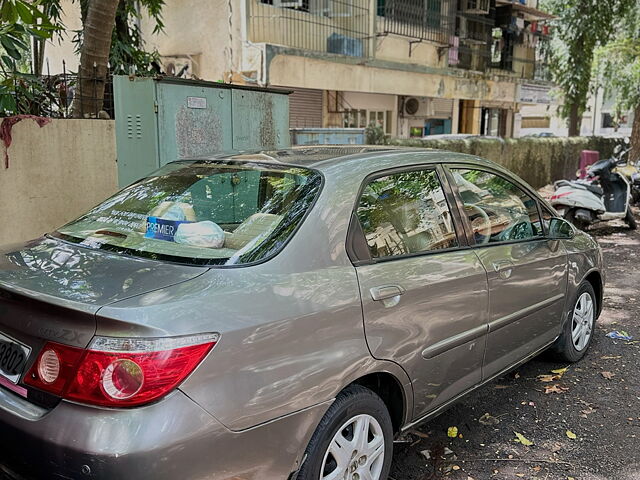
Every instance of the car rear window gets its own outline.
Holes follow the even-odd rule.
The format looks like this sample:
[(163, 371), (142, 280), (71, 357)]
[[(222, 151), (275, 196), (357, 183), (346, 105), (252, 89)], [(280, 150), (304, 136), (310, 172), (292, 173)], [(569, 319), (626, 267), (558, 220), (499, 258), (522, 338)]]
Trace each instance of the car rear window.
[(277, 253), (294, 233), (311, 207), (321, 188), (322, 178), (319, 172), (309, 169), (285, 166), (223, 161), (174, 162), (144, 179), (126, 188), (78, 219), (59, 229), (55, 236), (89, 247), (108, 250), (148, 258), (200, 265), (239, 265), (260, 261)]

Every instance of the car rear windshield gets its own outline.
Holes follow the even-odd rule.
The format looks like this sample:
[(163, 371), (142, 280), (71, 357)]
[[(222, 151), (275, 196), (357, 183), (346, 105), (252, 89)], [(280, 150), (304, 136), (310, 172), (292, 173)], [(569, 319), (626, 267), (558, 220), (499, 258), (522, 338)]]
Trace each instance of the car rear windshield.
[(108, 250), (141, 257), (200, 265), (238, 265), (260, 261), (277, 253), (295, 232), (319, 193), (322, 182), (321, 174), (314, 170), (275, 165), (238, 163), (229, 161), (174, 162), (144, 179), (126, 188), (78, 219), (59, 229), (55, 235), (60, 238), (92, 248)]

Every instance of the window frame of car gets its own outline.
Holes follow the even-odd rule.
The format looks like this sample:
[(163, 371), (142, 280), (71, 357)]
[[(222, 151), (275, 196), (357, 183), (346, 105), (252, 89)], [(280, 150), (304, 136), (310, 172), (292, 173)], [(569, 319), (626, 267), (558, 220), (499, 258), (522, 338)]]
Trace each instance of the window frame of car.
[[(456, 206), (463, 225), (468, 244), (473, 248), (484, 248), (494, 246), (516, 244), (530, 242), (549, 241), (549, 236), (548, 228), (543, 223), (541, 199), (538, 194), (530, 187), (507, 173), (487, 165), (474, 163), (468, 163), (446, 162), (442, 166), (454, 198)], [(453, 175), (452, 171), (457, 169), (481, 171), (502, 178), (521, 190), (529, 196), (535, 201), (539, 219), (543, 234), (539, 236), (525, 239), (520, 239), (508, 240), (483, 244), (476, 243), (471, 225), (467, 216), (464, 211), (464, 203), (460, 194), (458, 186)], [(553, 213), (548, 207), (549, 213)]]
[[(345, 244), (348, 256), (354, 266), (359, 266), (386, 262), (463, 250), (470, 248), (460, 213), (455, 203), (454, 197), (441, 163), (429, 163), (405, 165), (376, 171), (365, 176), (361, 182), (353, 205)], [(444, 249), (428, 250), (384, 257), (372, 257), (365, 233), (357, 213), (364, 190), (369, 184), (378, 179), (393, 175), (422, 171), (433, 171), (441, 187), (450, 213), (457, 244), (456, 246)]]

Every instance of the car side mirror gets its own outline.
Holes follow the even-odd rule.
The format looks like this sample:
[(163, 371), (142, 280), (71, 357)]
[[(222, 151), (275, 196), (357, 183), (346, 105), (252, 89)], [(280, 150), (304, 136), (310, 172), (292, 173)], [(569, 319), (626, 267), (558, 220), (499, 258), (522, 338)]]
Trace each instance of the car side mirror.
[(565, 220), (561, 218), (554, 217), (550, 220), (549, 225), (549, 238), (553, 240), (572, 239), (575, 235), (575, 230), (572, 224)]

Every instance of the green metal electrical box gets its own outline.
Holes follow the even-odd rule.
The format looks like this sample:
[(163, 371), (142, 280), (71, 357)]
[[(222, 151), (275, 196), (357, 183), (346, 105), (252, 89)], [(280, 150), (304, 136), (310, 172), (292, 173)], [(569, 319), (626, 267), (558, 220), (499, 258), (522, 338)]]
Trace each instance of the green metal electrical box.
[(290, 147), (288, 91), (167, 77), (114, 76), (114, 87), (119, 185), (124, 187), (145, 176), (166, 163), (179, 159), (208, 154), (265, 149), (280, 149)]

